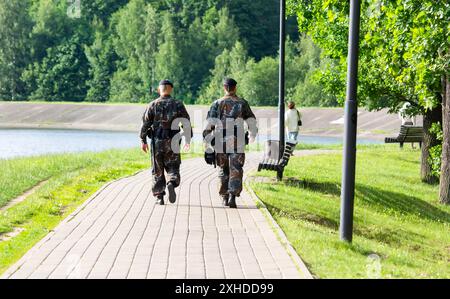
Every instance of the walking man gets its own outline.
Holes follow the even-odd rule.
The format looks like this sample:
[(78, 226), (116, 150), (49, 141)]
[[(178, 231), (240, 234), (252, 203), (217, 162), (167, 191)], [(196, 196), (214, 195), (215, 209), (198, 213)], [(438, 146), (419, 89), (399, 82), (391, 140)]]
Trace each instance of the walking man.
[[(158, 90), (160, 97), (149, 104), (143, 116), (143, 124), (141, 130), (140, 136), (142, 143), (142, 150), (146, 153), (150, 150), (147, 141), (147, 137), (151, 139), (152, 169), (153, 182), (152, 187), (153, 194), (157, 199), (157, 204), (164, 205), (164, 199), (166, 184), (170, 202), (174, 203), (176, 200), (175, 188), (179, 186), (180, 182), (180, 170), (181, 158), (179, 148), (181, 141), (181, 127), (185, 138), (185, 151), (189, 150), (192, 131), (190, 121), (190, 117), (183, 103), (171, 97), (173, 85), (169, 80), (164, 80), (160, 82)], [(165, 175), (163, 171), (167, 171), (167, 181)]]
[[(236, 197), (239, 197), (242, 190), (243, 168), (245, 161), (245, 144), (254, 142), (257, 133), (256, 118), (247, 101), (241, 98), (236, 95), (237, 87), (237, 83), (234, 79), (226, 78), (223, 85), (225, 95), (223, 98), (216, 100), (212, 105), (208, 113), (208, 125), (203, 134), (206, 141), (208, 136), (210, 140), (214, 140), (215, 155), (216, 163), (219, 167), (220, 188), (219, 193), (223, 201), (224, 206), (228, 206), (231, 208), (237, 208), (236, 201)], [(244, 133), (244, 122), (246, 122), (248, 127), (248, 135)]]

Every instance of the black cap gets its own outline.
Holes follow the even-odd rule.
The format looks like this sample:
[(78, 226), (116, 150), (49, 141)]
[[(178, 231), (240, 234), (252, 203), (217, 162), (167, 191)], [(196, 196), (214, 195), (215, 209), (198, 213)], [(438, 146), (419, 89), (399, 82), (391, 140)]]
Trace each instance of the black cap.
[(160, 81), (159, 85), (171, 85), (169, 86), (173, 87), (173, 83), (170, 81), (166, 79), (167, 80), (164, 80)]
[(230, 78), (225, 78), (223, 82), (224, 86), (233, 87), (237, 85), (237, 83), (234, 79)]

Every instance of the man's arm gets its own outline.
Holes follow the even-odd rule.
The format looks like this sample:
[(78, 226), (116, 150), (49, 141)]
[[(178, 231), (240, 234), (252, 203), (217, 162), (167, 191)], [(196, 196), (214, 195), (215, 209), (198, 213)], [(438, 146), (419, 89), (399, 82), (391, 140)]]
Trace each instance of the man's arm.
[(190, 130), (190, 133), (185, 135), (185, 140), (186, 144), (190, 144), (193, 136), (193, 132), (192, 125), (190, 121), (190, 116), (185, 106), (182, 102), (180, 102), (179, 113), (179, 118), (183, 119), (185, 123), (182, 124), (183, 129), (186, 130)]
[(147, 144), (147, 141), (148, 133), (153, 123), (153, 117), (150, 106), (148, 106), (143, 115), (143, 123), (141, 128), (140, 137), (141, 141), (143, 144)]
[(250, 139), (254, 139), (256, 136), (258, 132), (257, 124), (255, 115), (251, 109), (247, 101), (245, 104), (243, 108), (243, 117), (247, 124), (250, 135)]
[(213, 132), (215, 128), (214, 123), (215, 123), (214, 120), (219, 119), (219, 105), (218, 101), (215, 101), (211, 106), (208, 112), (207, 117), (207, 125), (203, 132), (203, 136), (204, 138), (212, 132)]

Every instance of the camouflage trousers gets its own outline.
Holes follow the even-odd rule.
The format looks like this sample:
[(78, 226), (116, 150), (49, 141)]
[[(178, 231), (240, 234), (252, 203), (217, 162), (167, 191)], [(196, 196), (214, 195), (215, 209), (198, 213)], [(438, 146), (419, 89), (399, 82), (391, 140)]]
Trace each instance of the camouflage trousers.
[(217, 153), (216, 158), (217, 165), (219, 166), (219, 174), (220, 184), (219, 195), (225, 195), (230, 194), (239, 197), (242, 190), (243, 171), (243, 167), (245, 162), (245, 153)]
[[(156, 149), (154, 159), (155, 163), (152, 166), (152, 174), (153, 178), (152, 187), (152, 192), (154, 196), (165, 195), (166, 184), (169, 182), (173, 183), (174, 187), (178, 187), (180, 184), (180, 172), (181, 158), (180, 154), (175, 153), (169, 148), (163, 145), (162, 148), (157, 146), (156, 145)], [(166, 179), (165, 172), (168, 174)]]

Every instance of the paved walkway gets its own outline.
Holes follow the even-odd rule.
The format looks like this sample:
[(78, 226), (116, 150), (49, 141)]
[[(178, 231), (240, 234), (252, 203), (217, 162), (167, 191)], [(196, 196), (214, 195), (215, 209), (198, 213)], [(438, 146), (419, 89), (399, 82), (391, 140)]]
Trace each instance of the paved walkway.
[[(223, 208), (217, 193), (217, 170), (207, 165), (200, 158), (182, 162), (182, 183), (178, 191), (177, 203), (163, 206), (156, 205), (150, 190), (150, 172), (146, 171), (108, 184), (83, 204), (80, 208), (61, 223), (58, 227), (35, 246), (19, 261), (4, 274), (3, 278), (226, 278), (311, 278), (300, 259), (287, 243), (284, 236), (264, 211), (259, 209), (249, 192), (244, 192), (238, 202), (238, 210)], [(257, 157), (250, 155), (246, 164), (247, 170), (254, 169)]]

